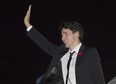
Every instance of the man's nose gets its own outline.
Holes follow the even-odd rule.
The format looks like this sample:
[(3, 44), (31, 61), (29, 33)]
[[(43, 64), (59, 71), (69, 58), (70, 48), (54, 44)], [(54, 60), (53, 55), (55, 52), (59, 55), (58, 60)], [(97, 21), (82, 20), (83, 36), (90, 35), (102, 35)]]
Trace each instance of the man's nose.
[(66, 40), (65, 39), (65, 36), (63, 34), (62, 36), (62, 41)]

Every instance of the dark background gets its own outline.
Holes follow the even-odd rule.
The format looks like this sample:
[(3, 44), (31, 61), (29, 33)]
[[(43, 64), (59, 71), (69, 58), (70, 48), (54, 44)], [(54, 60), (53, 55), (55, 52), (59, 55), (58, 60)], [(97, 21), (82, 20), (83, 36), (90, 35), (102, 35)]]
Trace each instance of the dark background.
[(26, 36), (26, 29), (23, 22), (23, 19), (26, 13), (29, 4), (32, 4), (32, 7), (31, 22), (39, 31), (45, 35), (48, 39), (49, 40), (57, 45), (61, 45), (60, 34), (58, 28), (59, 23), (63, 20), (75, 20), (80, 22), (83, 26), (85, 31), (85, 35), (83, 43), (89, 46), (93, 46), (97, 48), (99, 52), (101, 58), (101, 62), (103, 69), (106, 82), (107, 83), (111, 79), (116, 76), (116, 54), (115, 56), (116, 48), (116, 16), (116, 5), (115, 1), (111, 0), (58, 0), (35, 0), (31, 1), (23, 0), (1, 0), (0, 5), (0, 84), (35, 84), (35, 82), (36, 78), (46, 71), (47, 68), (50, 62), (51, 58), (45, 53), (35, 44)]

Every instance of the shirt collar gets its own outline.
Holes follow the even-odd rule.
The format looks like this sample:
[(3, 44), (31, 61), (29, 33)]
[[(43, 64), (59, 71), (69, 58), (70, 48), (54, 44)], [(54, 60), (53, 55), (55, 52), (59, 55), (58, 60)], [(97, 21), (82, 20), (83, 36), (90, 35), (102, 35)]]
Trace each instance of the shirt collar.
[(68, 52), (71, 52), (71, 53), (75, 51), (75, 53), (78, 53), (79, 50), (82, 44), (83, 43), (79, 43), (72, 51), (70, 51), (70, 48)]

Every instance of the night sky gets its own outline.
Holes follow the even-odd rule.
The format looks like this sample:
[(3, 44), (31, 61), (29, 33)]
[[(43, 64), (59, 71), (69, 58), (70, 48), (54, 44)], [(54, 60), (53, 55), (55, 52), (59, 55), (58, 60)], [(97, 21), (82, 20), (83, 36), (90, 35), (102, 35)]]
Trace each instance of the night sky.
[(50, 57), (44, 52), (32, 41), (26, 36), (26, 27), (24, 26), (23, 19), (25, 15), (28, 8), (29, 4), (32, 4), (31, 23), (35, 28), (43, 34), (46, 38), (52, 42), (57, 45), (59, 45), (62, 43), (61, 40), (60, 31), (59, 33), (58, 27), (59, 23), (63, 20), (74, 20), (79, 22), (83, 25), (85, 32), (83, 43), (84, 44), (88, 46), (96, 47), (100, 55), (101, 61), (106, 82), (106, 83), (116, 76), (116, 54), (115, 56), (116, 48), (116, 2), (112, 0), (31, 0), (33, 1), (25, 0), (1, 0), (0, 5), (0, 84), (35, 84), (35, 82), (36, 78), (46, 71), (48, 67), (51, 60), (51, 57)]

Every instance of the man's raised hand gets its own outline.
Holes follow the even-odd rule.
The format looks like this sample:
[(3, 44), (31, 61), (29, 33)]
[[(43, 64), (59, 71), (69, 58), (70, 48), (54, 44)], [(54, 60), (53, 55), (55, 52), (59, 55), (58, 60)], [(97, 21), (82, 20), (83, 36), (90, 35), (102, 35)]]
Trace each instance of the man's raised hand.
[(31, 6), (30, 4), (27, 12), (24, 18), (24, 23), (26, 27), (27, 28), (31, 26), (30, 21), (31, 10)]

